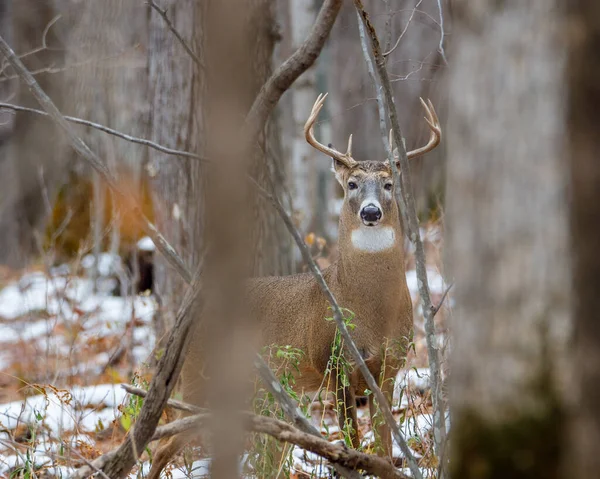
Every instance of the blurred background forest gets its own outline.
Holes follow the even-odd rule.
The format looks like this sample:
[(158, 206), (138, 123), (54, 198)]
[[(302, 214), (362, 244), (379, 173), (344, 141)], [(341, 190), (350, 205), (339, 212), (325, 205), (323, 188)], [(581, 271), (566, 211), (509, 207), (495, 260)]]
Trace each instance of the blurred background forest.
[[(533, 2), (446, 0), (369, 0), (364, 4), (378, 33), (407, 150), (426, 144), (429, 134), (419, 97), (432, 100), (444, 131), (441, 146), (411, 163), (410, 176), (427, 260), (426, 269), (432, 303), (437, 306), (433, 340), (442, 360), (440, 399), (450, 407), (456, 438), (451, 469), (456, 477), (583, 477), (562, 472), (566, 464), (597, 472), (593, 448), (600, 436), (596, 386), (600, 360), (593, 302), (598, 283), (595, 254), (598, 194), (597, 121), (589, 109), (599, 101), (600, 57), (592, 47), (600, 37), (600, 10), (592, 0), (565, 5), (558, 0)], [(35, 111), (41, 107), (11, 65), (3, 59), (0, 72), (0, 477), (64, 477), (117, 446), (131, 429), (142, 405), (118, 386), (121, 382), (147, 387), (187, 291), (186, 282), (176, 274), (133, 216), (140, 216), (74, 150), (58, 127)], [(206, 27), (205, 5), (195, 0), (0, 0), (0, 33), (62, 113), (89, 123), (71, 125), (178, 253), (192, 272), (201, 257), (205, 226), (206, 156), (211, 147), (211, 130), (204, 106), (212, 101), (206, 71), (211, 56), (202, 49)], [(283, 95), (259, 135), (249, 169), (258, 182), (280, 199), (322, 269), (337, 259), (337, 233), (343, 193), (331, 171), (331, 160), (307, 144), (302, 129), (318, 93), (330, 92), (315, 128), (317, 137), (342, 149), (353, 133), (353, 157), (358, 160), (386, 160), (377, 101), (378, 91), (364, 58), (370, 56), (354, 3), (344, 0), (319, 58)], [(432, 397), (426, 331), (413, 242), (406, 238), (406, 276), (414, 308), (414, 338), (405, 368), (398, 374), (393, 412), (424, 477), (441, 477), (451, 454), (440, 457), (433, 435), (434, 402)], [(253, 31), (250, 70), (238, 95), (246, 113), (270, 76), (308, 37), (325, 2), (318, 0), (247, 0)], [(268, 200), (258, 196), (252, 206), (253, 239), (252, 271), (257, 277), (309, 271), (287, 230)], [(291, 451), (292, 477), (330, 477), (332, 471), (319, 456), (296, 446)], [(172, 470), (173, 477), (201, 477), (209, 471), (204, 450), (186, 450)], [(329, 441), (343, 440), (329, 402), (309, 406), (313, 421)], [(396, 443), (393, 458), (400, 474), (415, 475)], [(358, 413), (363, 438), (374, 438), (363, 402)], [(144, 477), (149, 469), (146, 455), (131, 476)], [(260, 477), (257, 461), (247, 453), (244, 464)], [(230, 129), (234, 138), (243, 121)]]

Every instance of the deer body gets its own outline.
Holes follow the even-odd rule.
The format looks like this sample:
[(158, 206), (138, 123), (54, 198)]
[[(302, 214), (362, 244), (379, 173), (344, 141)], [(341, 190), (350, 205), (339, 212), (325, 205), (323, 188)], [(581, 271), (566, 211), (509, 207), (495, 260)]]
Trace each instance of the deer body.
[[(412, 305), (405, 278), (402, 232), (397, 220), (393, 227), (394, 241), (390, 246), (378, 251), (360, 250), (352, 243), (352, 233), (358, 229), (346, 228), (343, 217), (340, 221), (340, 259), (323, 271), (324, 278), (339, 304), (354, 314), (352, 336), (374, 376), (378, 379), (383, 361), (383, 346), (386, 339), (397, 340), (408, 337), (412, 326)], [(330, 306), (312, 275), (307, 273), (285, 277), (259, 278), (251, 282), (250, 295), (261, 324), (261, 344), (290, 345), (305, 352), (299, 367), (300, 373), (295, 377), (297, 388), (306, 391), (317, 391), (323, 384), (324, 372), (330, 359), (336, 327), (334, 322), (324, 320), (333, 315)], [(352, 379), (358, 395), (362, 395), (367, 386), (357, 373)], [(389, 236), (386, 230), (382, 236)]]
[[(393, 380), (406, 354), (407, 341), (413, 325), (411, 299), (406, 283), (402, 232), (398, 207), (392, 193), (393, 185), (391, 168), (387, 162), (375, 161), (358, 162), (351, 157), (351, 136), (346, 155), (321, 144), (314, 139), (312, 127), (326, 97), (319, 96), (305, 127), (306, 140), (314, 147), (333, 158), (335, 175), (344, 190), (344, 199), (339, 222), (339, 259), (323, 271), (324, 279), (341, 307), (353, 313), (351, 337), (390, 403), (392, 398)], [(307, 273), (281, 277), (267, 277), (250, 280), (248, 286), (248, 301), (260, 324), (259, 340), (262, 345), (290, 346), (303, 351), (295, 386), (301, 392), (316, 392), (324, 386), (336, 330), (335, 322), (325, 320), (333, 315), (330, 306), (313, 276)], [(202, 333), (198, 332), (190, 343), (182, 374), (183, 400), (204, 406), (206, 384), (201, 372), (203, 361)], [(345, 425), (349, 419), (353, 429), (352, 446), (359, 447), (355, 395), (364, 395), (367, 385), (357, 368), (350, 367), (348, 387), (334, 387), (338, 404), (344, 404), (340, 411), (340, 425)], [(166, 441), (158, 448), (148, 479), (158, 479), (160, 472), (169, 459), (190, 439), (183, 433)], [(432, 134), (428, 145), (408, 153), (408, 157), (421, 155), (436, 146), (440, 137), (439, 124), (432, 106), (424, 104)], [(383, 444), (383, 454), (391, 456), (392, 446), (390, 431), (386, 424), (381, 424), (376, 428)], [(369, 403), (372, 418), (377, 410), (371, 393)]]

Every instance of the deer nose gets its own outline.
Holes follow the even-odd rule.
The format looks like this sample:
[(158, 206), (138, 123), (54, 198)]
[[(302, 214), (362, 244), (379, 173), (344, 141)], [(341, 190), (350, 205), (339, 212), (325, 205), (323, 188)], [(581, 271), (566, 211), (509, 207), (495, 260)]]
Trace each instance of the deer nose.
[(360, 215), (363, 221), (366, 222), (373, 223), (378, 221), (382, 218), (382, 213), (379, 207), (378, 207), (373, 204), (369, 204), (362, 208)]

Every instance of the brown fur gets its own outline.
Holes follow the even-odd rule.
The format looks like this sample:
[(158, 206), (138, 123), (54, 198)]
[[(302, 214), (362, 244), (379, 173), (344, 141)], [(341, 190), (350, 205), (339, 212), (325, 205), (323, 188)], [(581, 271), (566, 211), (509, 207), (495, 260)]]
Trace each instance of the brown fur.
[[(391, 179), (390, 167), (382, 162), (363, 162), (350, 169), (340, 164), (335, 165), (337, 178), (344, 188), (346, 195), (339, 222), (339, 260), (323, 271), (324, 278), (340, 305), (355, 313), (351, 335), (390, 402), (393, 390), (393, 379), (405, 355), (406, 339), (412, 330), (412, 303), (406, 283), (404, 265), (403, 239), (397, 207), (390, 194), (382, 194), (380, 201), (383, 211), (382, 225), (393, 227), (396, 240), (394, 246), (386, 250), (372, 253), (355, 249), (350, 239), (352, 230), (362, 227), (356, 204), (360, 201), (350, 201), (347, 183), (351, 178), (359, 182), (369, 182), (383, 191), (383, 185)], [(324, 385), (324, 373), (331, 355), (336, 323), (324, 319), (333, 316), (329, 305), (312, 275), (306, 273), (282, 277), (269, 277), (253, 279), (249, 284), (249, 301), (260, 322), (261, 344), (266, 345), (291, 346), (302, 350), (304, 354), (296, 380), (296, 389), (311, 393)], [(192, 342), (182, 376), (184, 401), (202, 404), (202, 377), (199, 372), (202, 360), (200, 339)], [(363, 395), (367, 385), (357, 369), (353, 368), (350, 379), (351, 387), (346, 392), (345, 402), (348, 410), (342, 411), (341, 424), (349, 414), (354, 431), (358, 431), (354, 399), (355, 395)], [(164, 443), (156, 453), (149, 479), (158, 479), (161, 470), (168, 461), (187, 441), (188, 437), (174, 437)], [(391, 456), (391, 437), (389, 429), (384, 425), (379, 428), (385, 454)], [(355, 446), (359, 445), (358, 434), (352, 439)], [(376, 411), (371, 401), (371, 414)]]

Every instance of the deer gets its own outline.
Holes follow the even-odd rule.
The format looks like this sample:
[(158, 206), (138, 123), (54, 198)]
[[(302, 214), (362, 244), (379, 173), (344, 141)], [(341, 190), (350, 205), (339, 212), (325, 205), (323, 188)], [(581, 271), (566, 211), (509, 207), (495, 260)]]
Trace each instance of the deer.
[[(314, 148), (333, 160), (333, 172), (343, 191), (344, 197), (339, 218), (338, 259), (322, 271), (325, 280), (340, 305), (353, 313), (352, 337), (371, 372), (379, 382), (389, 405), (392, 401), (395, 377), (405, 358), (408, 342), (413, 326), (413, 313), (411, 297), (407, 285), (405, 271), (404, 239), (398, 206), (393, 193), (394, 184), (392, 171), (388, 161), (371, 160), (357, 161), (352, 156), (352, 134), (345, 153), (320, 143), (314, 136), (314, 125), (328, 94), (320, 94), (304, 126), (305, 139)], [(295, 389), (300, 392), (315, 392), (322, 388), (330, 362), (336, 329), (335, 322), (324, 319), (332, 315), (329, 305), (312, 274), (302, 273), (286, 276), (261, 277), (249, 280), (247, 291), (248, 301), (260, 324), (260, 340), (263, 345), (291, 346), (303, 352), (295, 378)], [(360, 445), (356, 405), (356, 396), (363, 396), (368, 384), (351, 362), (345, 387), (335, 387), (336, 402), (341, 405), (338, 419), (341, 428), (350, 423), (352, 446), (357, 449)], [(198, 372), (202, 357), (201, 338), (194, 337), (190, 342), (182, 372), (183, 400), (199, 406), (204, 405), (203, 389), (207, 383)], [(191, 438), (183, 433), (162, 442), (157, 449), (148, 479), (159, 479), (161, 471), (169, 461)], [(418, 157), (434, 149), (441, 142), (441, 125), (431, 102), (425, 103), (421, 98), (430, 132), (428, 143), (407, 153), (409, 160)], [(376, 428), (383, 447), (378, 453), (391, 459), (392, 449), (391, 431), (385, 422), (378, 421)], [(372, 422), (377, 409), (371, 393), (367, 399)]]

